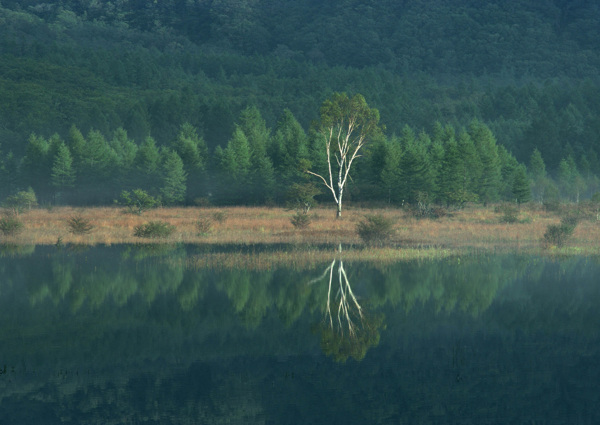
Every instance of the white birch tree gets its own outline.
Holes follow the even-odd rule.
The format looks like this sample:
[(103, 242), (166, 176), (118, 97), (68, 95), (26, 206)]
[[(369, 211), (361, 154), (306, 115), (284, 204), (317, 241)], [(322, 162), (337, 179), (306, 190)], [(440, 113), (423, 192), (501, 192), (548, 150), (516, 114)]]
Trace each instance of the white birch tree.
[(341, 218), (343, 193), (349, 178), (351, 167), (355, 159), (361, 156), (361, 149), (376, 135), (382, 131), (379, 125), (379, 111), (374, 108), (369, 108), (363, 96), (358, 94), (350, 98), (344, 93), (334, 93), (330, 99), (325, 100), (320, 111), (320, 119), (319, 132), (323, 137), (327, 157), (328, 175), (324, 176), (310, 170), (306, 170), (307, 173), (320, 178), (332, 194), (337, 207), (336, 217)]

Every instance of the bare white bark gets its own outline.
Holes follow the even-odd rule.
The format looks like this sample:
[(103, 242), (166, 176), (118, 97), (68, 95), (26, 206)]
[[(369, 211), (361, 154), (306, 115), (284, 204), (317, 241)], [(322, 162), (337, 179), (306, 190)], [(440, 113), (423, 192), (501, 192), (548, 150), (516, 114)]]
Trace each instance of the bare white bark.
[(362, 96), (357, 95), (350, 99), (344, 94), (333, 96), (333, 101), (325, 102), (322, 111), (322, 121), (324, 125), (320, 132), (324, 136), (328, 170), (328, 175), (325, 176), (309, 170), (305, 172), (321, 179), (324, 184), (331, 192), (337, 207), (337, 217), (341, 217), (343, 193), (349, 178), (352, 165), (355, 159), (361, 156), (360, 151), (366, 143), (368, 137), (378, 131), (379, 114), (377, 110), (368, 108)]
[(333, 277), (336, 260), (335, 258), (319, 278), (311, 280), (308, 284), (312, 284), (323, 279), (329, 273), (329, 277), (327, 299), (325, 311), (325, 320), (327, 320), (332, 330), (335, 328), (332, 310), (332, 303), (337, 303), (336, 321), (335, 321), (340, 333), (344, 334), (346, 327), (351, 338), (356, 336), (357, 328), (355, 321), (356, 316), (362, 323), (363, 317), (363, 312), (357, 298), (353, 292), (343, 264), (343, 260), (339, 260), (337, 272), (338, 278), (338, 288), (336, 293), (332, 300), (332, 290), (334, 286), (334, 281)]

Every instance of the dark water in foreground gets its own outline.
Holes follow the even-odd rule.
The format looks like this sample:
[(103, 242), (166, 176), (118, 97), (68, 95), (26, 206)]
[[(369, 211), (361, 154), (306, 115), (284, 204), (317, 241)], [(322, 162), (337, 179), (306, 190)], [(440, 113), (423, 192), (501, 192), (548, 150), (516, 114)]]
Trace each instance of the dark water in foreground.
[(154, 251), (127, 247), (103, 247), (77, 252), (40, 247), (30, 254), (0, 257), (0, 424), (409, 424), (599, 424), (600, 416), (600, 263), (587, 257), (556, 260), (511, 255), (403, 263), (380, 267), (354, 262), (324, 261), (323, 266), (300, 272), (282, 268), (264, 272), (195, 270), (184, 268), (185, 256), (195, 253), (193, 246)]

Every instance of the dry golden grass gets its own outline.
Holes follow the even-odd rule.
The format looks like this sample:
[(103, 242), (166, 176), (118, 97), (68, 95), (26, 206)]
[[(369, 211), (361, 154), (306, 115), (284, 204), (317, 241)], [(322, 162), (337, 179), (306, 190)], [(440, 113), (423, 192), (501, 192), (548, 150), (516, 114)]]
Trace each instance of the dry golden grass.
[[(459, 250), (511, 250), (538, 251), (542, 249), (542, 241), (547, 225), (560, 222), (558, 216), (533, 207), (522, 210), (519, 217), (521, 223), (507, 224), (500, 222), (501, 214), (495, 212), (493, 207), (473, 207), (454, 212), (449, 216), (435, 220), (427, 219), (416, 220), (401, 209), (381, 209), (349, 208), (345, 210), (342, 219), (336, 220), (334, 209), (318, 208), (312, 211), (312, 224), (305, 230), (296, 230), (290, 221), (294, 213), (280, 208), (253, 207), (203, 208), (199, 207), (179, 208), (161, 208), (145, 212), (140, 216), (124, 212), (123, 208), (111, 207), (87, 208), (56, 207), (51, 210), (38, 209), (22, 214), (20, 218), (24, 224), (23, 233), (13, 237), (0, 237), (0, 243), (49, 245), (57, 242), (88, 245), (157, 242), (133, 237), (134, 227), (152, 220), (162, 220), (175, 226), (176, 230), (167, 241), (172, 242), (200, 244), (286, 244), (306, 246), (325, 245), (336, 246), (340, 243), (346, 247), (362, 247), (362, 242), (356, 232), (356, 225), (366, 214), (379, 213), (396, 220), (396, 232), (389, 244), (393, 248), (420, 250), (433, 248)], [(570, 244), (585, 253), (599, 254), (600, 223), (596, 218), (580, 221)], [(85, 218), (94, 226), (94, 231), (85, 235), (72, 235), (66, 221), (75, 214)], [(211, 232), (199, 235), (196, 224), (202, 218), (211, 219)], [(223, 212), (226, 218), (221, 222), (214, 219), (216, 213)]]

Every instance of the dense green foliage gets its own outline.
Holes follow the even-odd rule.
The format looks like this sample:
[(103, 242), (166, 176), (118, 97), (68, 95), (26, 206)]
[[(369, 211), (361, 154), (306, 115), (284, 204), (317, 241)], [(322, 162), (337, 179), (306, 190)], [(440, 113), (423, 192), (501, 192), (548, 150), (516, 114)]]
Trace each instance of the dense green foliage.
[(144, 238), (149, 238), (153, 239), (160, 238), (166, 238), (170, 236), (173, 232), (175, 230), (175, 226), (163, 221), (151, 221), (134, 227), (134, 236)]
[(325, 165), (314, 133), (309, 130), (322, 102), (335, 92), (361, 93), (380, 113), (388, 135), (373, 146), (352, 177), (348, 198), (415, 203), (419, 193), (429, 193), (433, 202), (456, 204), (472, 201), (493, 202), (500, 198), (525, 203), (529, 197), (520, 164), (526, 164), (534, 201), (560, 197), (576, 201), (598, 191), (600, 131), (600, 10), (593, 2), (556, 0), (475, 3), (470, 1), (325, 1), (316, 6), (313, 1), (233, 0), (167, 0), (158, 2), (69, 0), (48, 2), (4, 0), (0, 9), (0, 200), (32, 186), (42, 202), (95, 204), (112, 202), (122, 190), (143, 189), (171, 204), (204, 200), (222, 204), (283, 202), (288, 186), (301, 180), (299, 171), (310, 163), (317, 171)]

